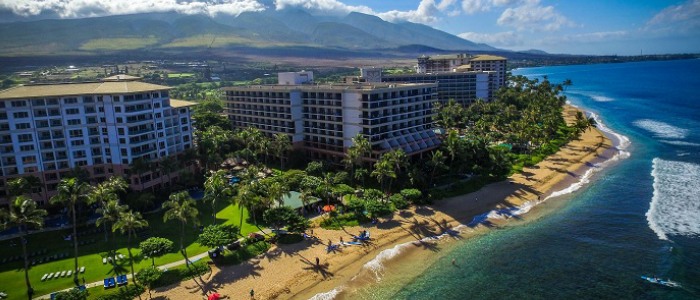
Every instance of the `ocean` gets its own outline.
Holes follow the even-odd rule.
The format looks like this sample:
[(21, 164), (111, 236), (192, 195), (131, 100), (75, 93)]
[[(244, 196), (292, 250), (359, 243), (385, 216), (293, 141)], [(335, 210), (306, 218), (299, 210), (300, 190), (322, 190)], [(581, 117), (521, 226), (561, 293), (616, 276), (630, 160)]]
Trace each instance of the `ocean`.
[[(546, 76), (555, 83), (570, 79), (574, 83), (564, 91), (571, 103), (585, 110), (599, 121), (600, 127), (614, 139), (622, 151), (614, 161), (599, 165), (578, 182), (561, 190), (547, 200), (497, 228), (476, 229), (475, 237), (446, 242), (429, 254), (412, 254), (404, 244), (385, 250), (364, 266), (364, 274), (359, 274), (350, 282), (331, 291), (316, 295), (315, 299), (679, 299), (700, 299), (700, 90), (700, 60), (685, 60), (546, 67), (513, 70), (513, 74), (542, 79)], [(680, 287), (672, 288), (644, 281), (640, 276), (655, 276), (678, 283)], [(462, 226), (462, 232), (475, 230)]]

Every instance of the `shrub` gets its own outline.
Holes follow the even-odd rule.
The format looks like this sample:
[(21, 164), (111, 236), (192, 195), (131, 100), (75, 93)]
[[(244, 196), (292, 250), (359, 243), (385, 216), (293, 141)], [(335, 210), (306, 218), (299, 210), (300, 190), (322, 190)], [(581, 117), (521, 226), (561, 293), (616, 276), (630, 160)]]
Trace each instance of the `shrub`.
[(292, 244), (300, 242), (303, 240), (303, 236), (299, 234), (281, 234), (277, 240), (278, 243), (285, 244)]
[(320, 222), (320, 226), (325, 229), (336, 230), (341, 229), (346, 226), (350, 227), (351, 226), (357, 226), (361, 223), (370, 221), (364, 214), (345, 213), (339, 215), (335, 218), (325, 218)]
[(422, 197), (422, 193), (420, 190), (416, 189), (402, 189), (400, 193), (406, 200), (414, 204), (425, 204), (430, 202), (430, 200), (426, 197), (427, 198)]
[(392, 212), (391, 206), (387, 203), (382, 201), (366, 201), (365, 206), (366, 209), (371, 218), (374, 218), (386, 215)]
[(86, 290), (82, 290), (82, 291), (77, 288), (74, 288), (67, 291), (62, 291), (57, 293), (54, 299), (59, 300), (86, 300), (88, 297), (88, 291)]
[(390, 197), (390, 199), (391, 203), (398, 209), (404, 209), (408, 207), (409, 206), (409, 202), (406, 200), (402, 194), (395, 194)]
[(365, 204), (363, 200), (357, 197), (352, 196), (347, 202), (347, 204), (345, 205), (347, 213), (351, 213), (357, 215), (357, 216), (364, 215), (365, 208)]
[(261, 242), (252, 243), (245, 246), (235, 251), (225, 253), (217, 262), (217, 264), (226, 265), (231, 265), (238, 264), (242, 262), (265, 252), (270, 248), (270, 244), (264, 241), (259, 241)]
[(134, 284), (121, 287), (111, 293), (99, 296), (96, 300), (116, 300), (133, 299), (138, 298), (141, 294), (145, 292), (145, 288), (142, 286), (137, 284)]

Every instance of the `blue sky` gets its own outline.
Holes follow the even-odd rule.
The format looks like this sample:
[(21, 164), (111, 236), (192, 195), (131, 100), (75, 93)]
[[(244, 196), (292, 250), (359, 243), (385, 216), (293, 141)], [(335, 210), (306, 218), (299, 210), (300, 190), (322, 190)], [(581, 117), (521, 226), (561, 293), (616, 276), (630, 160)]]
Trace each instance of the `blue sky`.
[(69, 18), (172, 10), (184, 13), (228, 14), (236, 15), (246, 11), (256, 11), (294, 7), (303, 8), (314, 14), (342, 15), (354, 11), (376, 15), (390, 22), (408, 21), (425, 24), (472, 41), (485, 43), (500, 48), (512, 50), (538, 49), (553, 53), (621, 55), (700, 52), (700, 0), (502, 0), (229, 0), (0, 0), (0, 15), (12, 14), (29, 18), (54, 17)]

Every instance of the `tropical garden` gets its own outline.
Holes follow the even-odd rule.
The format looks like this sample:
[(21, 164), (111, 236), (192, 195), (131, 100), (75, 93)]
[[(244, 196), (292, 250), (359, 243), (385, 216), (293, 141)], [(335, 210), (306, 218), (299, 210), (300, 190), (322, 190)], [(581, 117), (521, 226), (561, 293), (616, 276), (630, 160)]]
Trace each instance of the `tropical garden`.
[[(3, 226), (18, 228), (16, 238), (0, 249), (0, 256), (18, 259), (0, 264), (0, 281), (5, 289), (14, 291), (25, 290), (30, 297), (120, 274), (129, 274), (146, 289), (189, 278), (202, 287), (205, 283), (197, 276), (208, 269), (189, 258), (213, 248), (220, 249), (218, 263), (237, 263), (267, 249), (269, 244), (256, 238), (249, 239), (247, 235), (269, 227), (267, 240), (274, 242), (297, 241), (284, 237), (298, 235), (314, 225), (335, 229), (367, 222), (412, 205), (424, 205), (443, 198), (471, 191), (535, 164), (587, 130), (596, 126), (595, 120), (579, 113), (573, 121), (566, 122), (561, 112), (566, 99), (561, 93), (571, 82), (559, 84), (517, 76), (511, 78), (509, 87), (501, 89), (492, 102), (477, 101), (466, 107), (452, 101), (437, 106), (436, 123), (443, 130), (441, 146), (419, 157), (409, 157), (401, 150), (377, 153), (365, 136), (357, 135), (341, 160), (332, 162), (306, 161), (304, 153), (293, 148), (289, 137), (283, 134), (267, 135), (254, 128), (232, 129), (228, 120), (221, 115), (223, 108), (220, 100), (208, 96), (195, 110), (197, 148), (176, 157), (154, 162), (135, 160), (130, 167), (130, 174), (139, 178), (136, 182), (142, 184), (152, 170), (160, 170), (170, 183), (157, 190), (136, 193), (129, 190), (124, 178), (112, 177), (102, 182), (93, 182), (76, 171), (76, 176), (62, 179), (48, 209), (61, 211), (67, 218), (67, 227), (56, 231), (27, 234), (31, 230), (41, 229), (46, 210), (39, 208), (30, 196), (38, 189), (33, 178), (20, 178), (12, 182), (13, 198), (8, 209), (0, 211)], [(184, 259), (185, 265), (164, 273), (155, 267)], [(69, 269), (72, 275), (56, 279), (43, 279), (42, 274), (54, 273)], [(194, 200), (188, 189), (196, 186), (203, 190), (201, 200)], [(70, 299), (87, 296), (75, 290), (58, 296)], [(295, 193), (302, 207), (289, 207), (286, 202)], [(90, 297), (110, 298), (101, 288)], [(325, 211), (329, 213), (317, 219), (309, 220)]]

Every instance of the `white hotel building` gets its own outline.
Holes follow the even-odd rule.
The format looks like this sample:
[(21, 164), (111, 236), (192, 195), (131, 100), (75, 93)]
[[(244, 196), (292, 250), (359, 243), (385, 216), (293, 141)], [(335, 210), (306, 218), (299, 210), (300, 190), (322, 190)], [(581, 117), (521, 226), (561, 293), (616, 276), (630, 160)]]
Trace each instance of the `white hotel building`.
[[(170, 87), (140, 82), (138, 77), (117, 75), (98, 82), (24, 85), (0, 91), (0, 202), (7, 200), (7, 181), (17, 177), (32, 175), (42, 179), (42, 193), (36, 196), (40, 204), (45, 202), (54, 194), (59, 181), (70, 174), (72, 168), (81, 167), (89, 173), (92, 180), (100, 181), (113, 175), (127, 175), (129, 165), (136, 159), (153, 161), (180, 153), (193, 146), (190, 108), (194, 103), (169, 99)], [(158, 169), (145, 172), (140, 178), (134, 174), (128, 177), (132, 190), (148, 189), (165, 184), (165, 177)]]
[(359, 84), (312, 84), (313, 74), (309, 72), (279, 73), (278, 85), (237, 86), (224, 88), (226, 112), (235, 127), (255, 127), (268, 134), (283, 133), (289, 135), (295, 147), (305, 149), (311, 159), (323, 159), (339, 162), (344, 156), (345, 150), (352, 146), (352, 138), (362, 133), (371, 142), (373, 150), (371, 158), (377, 159), (381, 154), (394, 149), (403, 149), (409, 156), (419, 154), (435, 148), (439, 145), (439, 141), (432, 129), (434, 113), (432, 107), (436, 95), (436, 84), (393, 84), (385, 83)]

